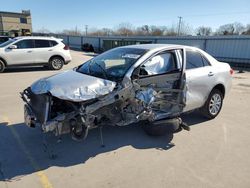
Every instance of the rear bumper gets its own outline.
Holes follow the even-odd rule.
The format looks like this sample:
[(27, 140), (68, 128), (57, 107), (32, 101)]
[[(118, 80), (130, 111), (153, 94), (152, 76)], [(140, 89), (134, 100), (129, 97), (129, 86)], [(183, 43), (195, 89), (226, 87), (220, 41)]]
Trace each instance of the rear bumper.
[(72, 58), (69, 51), (68, 53), (64, 54), (64, 58), (65, 64), (67, 64), (72, 61)]
[(72, 61), (70, 60), (66, 60), (64, 64), (66, 65)]

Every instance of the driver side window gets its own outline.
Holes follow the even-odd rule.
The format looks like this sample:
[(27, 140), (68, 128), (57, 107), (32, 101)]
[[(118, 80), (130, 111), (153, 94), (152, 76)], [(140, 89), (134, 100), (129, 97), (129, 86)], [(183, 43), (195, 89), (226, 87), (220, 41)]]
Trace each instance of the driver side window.
[(139, 76), (148, 76), (162, 74), (175, 70), (176, 70), (176, 66), (175, 57), (173, 52), (163, 52), (165, 53), (161, 53), (151, 58), (143, 64), (140, 68)]
[(33, 40), (22, 40), (14, 44), (17, 46), (17, 49), (22, 49), (33, 48), (34, 47)]

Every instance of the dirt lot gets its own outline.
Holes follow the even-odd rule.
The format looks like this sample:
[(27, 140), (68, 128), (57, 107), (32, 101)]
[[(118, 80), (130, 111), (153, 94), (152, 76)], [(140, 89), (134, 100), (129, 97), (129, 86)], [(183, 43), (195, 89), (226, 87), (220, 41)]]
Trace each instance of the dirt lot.
[[(184, 120), (192, 127), (190, 132), (184, 131), (171, 135), (155, 138), (147, 136), (139, 126), (117, 127), (106, 127), (103, 134), (106, 147), (100, 147), (99, 130), (93, 130), (85, 142), (76, 142), (71, 140), (70, 136), (63, 136), (61, 143), (52, 135), (43, 135), (38, 128), (33, 129), (26, 127), (23, 123), (23, 103), (18, 94), (38, 78), (54, 74), (56, 71), (50, 71), (39, 68), (12, 69), (0, 75), (0, 76), (0, 188), (9, 187), (19, 187), (23, 188), (32, 187), (54, 188), (69, 187), (145, 187), (217, 187), (250, 187), (250, 73), (235, 74), (231, 92), (224, 101), (224, 106), (219, 116), (215, 120), (207, 121), (194, 112), (183, 116)], [(81, 52), (72, 51), (73, 61), (63, 69), (69, 69), (80, 64), (90, 58)], [(47, 139), (48, 147), (43, 141)]]

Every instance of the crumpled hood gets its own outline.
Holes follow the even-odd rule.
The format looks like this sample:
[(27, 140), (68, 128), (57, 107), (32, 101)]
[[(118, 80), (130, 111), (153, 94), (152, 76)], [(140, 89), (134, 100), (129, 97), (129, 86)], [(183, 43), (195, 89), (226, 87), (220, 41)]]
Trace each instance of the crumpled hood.
[(100, 96), (105, 95), (113, 91), (113, 90), (117, 83), (111, 81), (79, 73), (73, 70), (69, 70), (55, 75), (47, 78), (43, 78), (35, 82), (31, 85), (31, 89), (33, 93), (38, 94), (50, 93), (54, 96), (61, 99), (73, 101), (78, 102), (96, 98)]

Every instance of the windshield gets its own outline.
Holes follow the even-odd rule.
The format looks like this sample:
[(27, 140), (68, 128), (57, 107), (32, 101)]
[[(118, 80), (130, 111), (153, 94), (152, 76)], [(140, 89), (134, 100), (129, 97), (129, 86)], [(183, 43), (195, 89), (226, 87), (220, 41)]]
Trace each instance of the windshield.
[(5, 47), (15, 41), (17, 40), (15, 39), (11, 39), (7, 41), (1, 44), (0, 43), (0, 47)]
[(110, 50), (88, 61), (79, 67), (76, 71), (81, 73), (86, 74), (105, 79), (115, 81), (121, 81), (128, 70), (141, 56), (145, 54), (146, 50), (145, 49), (129, 48), (115, 48), (117, 49)]

